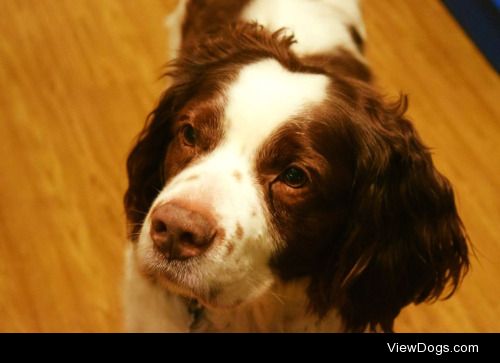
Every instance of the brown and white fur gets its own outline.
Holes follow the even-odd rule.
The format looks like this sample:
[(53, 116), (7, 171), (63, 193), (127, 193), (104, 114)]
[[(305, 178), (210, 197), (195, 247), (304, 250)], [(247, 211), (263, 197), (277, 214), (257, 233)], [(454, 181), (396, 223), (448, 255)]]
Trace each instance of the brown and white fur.
[(129, 331), (339, 331), (392, 330), (395, 318), (404, 306), (437, 298), (448, 286), (453, 293), (468, 266), (467, 242), (449, 182), (434, 167), (429, 150), (424, 146), (411, 123), (405, 118), (406, 98), (388, 104), (370, 82), (372, 77), (362, 54), (365, 32), (357, 0), (182, 0), (167, 21), (170, 46), (176, 57), (169, 74), (173, 80), (150, 117), (128, 159), (129, 188), (124, 196), (132, 243), (127, 253), (125, 297), (126, 327)]

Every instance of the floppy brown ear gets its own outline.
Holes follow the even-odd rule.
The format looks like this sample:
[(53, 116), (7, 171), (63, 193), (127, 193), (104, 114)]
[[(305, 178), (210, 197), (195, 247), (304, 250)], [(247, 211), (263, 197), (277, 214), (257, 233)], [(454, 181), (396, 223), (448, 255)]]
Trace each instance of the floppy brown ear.
[(328, 281), (319, 277), (311, 286), (311, 292), (318, 291), (319, 311), (333, 305), (338, 309), (348, 331), (379, 330), (392, 331), (394, 320), (404, 306), (438, 298), (449, 284), (451, 296), (469, 266), (467, 237), (456, 209), (453, 191), (449, 181), (435, 169), (429, 150), (423, 144), (413, 126), (403, 115), (406, 110), (406, 97), (392, 105), (385, 104), (379, 96), (370, 91), (357, 105), (364, 110), (364, 115), (353, 118), (353, 136), (356, 147), (356, 167), (347, 227), (341, 241), (335, 241), (338, 247), (321, 275), (330, 277)]
[(127, 172), (129, 185), (124, 197), (124, 203), (129, 226), (129, 236), (130, 240), (136, 240), (142, 223), (153, 201), (163, 186), (163, 162), (168, 145), (172, 139), (171, 128), (171, 122), (179, 106), (180, 92), (178, 87), (172, 86), (167, 90), (156, 108), (149, 116), (143, 129), (138, 136), (137, 141), (130, 153), (127, 160)]

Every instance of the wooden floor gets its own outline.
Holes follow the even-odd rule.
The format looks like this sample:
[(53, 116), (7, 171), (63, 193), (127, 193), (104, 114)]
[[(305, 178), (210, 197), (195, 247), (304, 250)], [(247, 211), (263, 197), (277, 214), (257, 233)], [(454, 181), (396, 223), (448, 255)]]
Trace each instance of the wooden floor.
[[(121, 329), (120, 287), (122, 270), (122, 252), (125, 245), (125, 223), (121, 200), (126, 184), (124, 164), (127, 152), (164, 85), (158, 78), (165, 60), (166, 36), (162, 23), (165, 15), (175, 4), (174, 0), (150, 0), (146, 2), (130, 0), (0, 0), (0, 199), (0, 331), (27, 332), (81, 331), (86, 332), (117, 331)], [(500, 82), (498, 77), (437, 0), (365, 0), (364, 9), (369, 37), (368, 56), (380, 84), (393, 96), (400, 91), (410, 94), (410, 113), (423, 137), (434, 149), (436, 164), (455, 184), (460, 211), (476, 250), (471, 272), (456, 295), (446, 302), (408, 307), (395, 324), (398, 331), (453, 332), (500, 332)]]

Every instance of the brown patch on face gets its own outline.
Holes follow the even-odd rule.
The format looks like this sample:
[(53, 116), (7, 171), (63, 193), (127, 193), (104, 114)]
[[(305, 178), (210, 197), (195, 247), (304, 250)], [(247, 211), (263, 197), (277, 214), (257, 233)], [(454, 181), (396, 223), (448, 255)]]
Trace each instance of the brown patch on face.
[[(179, 116), (172, 126), (172, 130), (173, 138), (168, 147), (165, 158), (164, 170), (165, 182), (176, 175), (192, 162), (201, 156), (213, 150), (220, 141), (223, 135), (223, 129), (221, 120), (222, 116), (223, 102), (218, 95), (212, 95), (208, 94), (198, 98), (194, 98), (187, 103), (179, 112)], [(192, 145), (185, 142), (184, 130), (186, 126), (190, 126), (195, 134), (195, 141)], [(187, 181), (194, 180), (199, 177), (195, 175), (186, 178)]]
[[(286, 245), (273, 259), (271, 263), (282, 278), (286, 280), (300, 277), (310, 274), (316, 266), (318, 258), (328, 246), (333, 236), (340, 228), (345, 220), (346, 203), (352, 178), (352, 153), (349, 149), (348, 142), (342, 138), (340, 125), (332, 124), (331, 118), (333, 110), (326, 105), (322, 105), (287, 123), (268, 138), (258, 154), (256, 165), (257, 174), (263, 189), (271, 221)], [(309, 180), (301, 188), (293, 188), (285, 184), (281, 177), (282, 173), (292, 164), (306, 171)]]
[(244, 232), (244, 231), (240, 223), (237, 223), (236, 228), (236, 233), (235, 233), (237, 238), (241, 240), (243, 238)]
[(242, 177), (242, 174), (238, 171), (237, 170), (232, 173), (234, 174), (232, 174), (237, 181), (241, 181)]

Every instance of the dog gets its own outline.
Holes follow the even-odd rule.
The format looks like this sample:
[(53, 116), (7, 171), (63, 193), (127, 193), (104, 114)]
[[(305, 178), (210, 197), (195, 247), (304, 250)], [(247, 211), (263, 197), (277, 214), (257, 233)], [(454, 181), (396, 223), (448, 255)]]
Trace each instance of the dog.
[(386, 101), (372, 83), (372, 75), (362, 53), (366, 34), (357, 0), (193, 0), (181, 2), (167, 20), (169, 43), (176, 56), (167, 74), (173, 80), (149, 118), (127, 160), (128, 186), (124, 199), (131, 243), (126, 256), (125, 300), (126, 329), (132, 331), (199, 332), (339, 332), (392, 331), (395, 318), (405, 305), (438, 299), (445, 291), (451, 296), (468, 270), (468, 239), (456, 208), (453, 190), (448, 180), (435, 169), (430, 152), (405, 114), (408, 102), (405, 96), (394, 102)]

